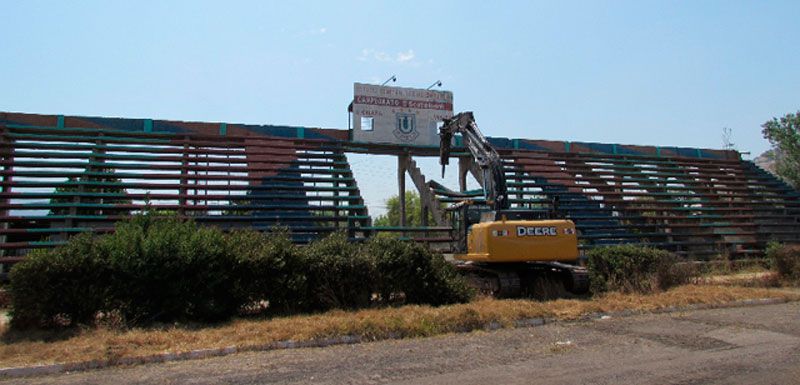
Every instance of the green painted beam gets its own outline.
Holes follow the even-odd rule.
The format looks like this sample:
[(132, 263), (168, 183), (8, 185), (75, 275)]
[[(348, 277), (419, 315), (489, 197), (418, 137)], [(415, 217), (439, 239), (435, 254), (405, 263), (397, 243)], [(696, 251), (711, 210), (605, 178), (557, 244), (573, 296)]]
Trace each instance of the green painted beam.
[[(94, 142), (100, 138), (96, 136), (62, 135), (38, 134), (23, 134), (12, 132), (5, 134), (12, 138), (23, 140), (29, 139), (36, 140), (70, 141)], [(101, 138), (105, 142), (123, 142), (127, 143), (131, 142), (142, 143), (149, 143), (170, 144), (172, 140), (168, 139), (149, 138), (127, 137), (117, 137), (105, 136)]]

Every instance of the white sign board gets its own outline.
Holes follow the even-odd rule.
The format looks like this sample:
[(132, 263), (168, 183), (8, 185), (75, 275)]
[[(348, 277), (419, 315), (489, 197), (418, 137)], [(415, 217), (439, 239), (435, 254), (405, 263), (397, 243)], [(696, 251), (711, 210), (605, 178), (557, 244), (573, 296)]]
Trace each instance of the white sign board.
[(453, 92), (445, 91), (383, 86), (355, 83), (354, 88), (352, 140), (356, 142), (381, 143), (408, 145), (439, 146), (438, 128), (443, 120), (453, 116)]

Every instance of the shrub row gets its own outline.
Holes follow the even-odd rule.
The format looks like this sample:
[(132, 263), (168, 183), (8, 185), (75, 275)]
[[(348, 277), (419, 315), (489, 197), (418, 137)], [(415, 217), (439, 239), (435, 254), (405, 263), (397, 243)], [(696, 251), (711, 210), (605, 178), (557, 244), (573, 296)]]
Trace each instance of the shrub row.
[(618, 245), (592, 249), (588, 254), (588, 267), (590, 278), (590, 288), (593, 293), (600, 293), (608, 291), (619, 291), (625, 293), (652, 293), (689, 282), (695, 274), (694, 269), (690, 264), (683, 263), (682, 259), (670, 252), (653, 248), (629, 245)]
[(236, 231), (227, 234), (217, 229), (170, 217), (143, 215), (117, 225), (114, 233), (104, 236), (78, 235), (62, 247), (33, 252), (11, 270), (12, 324), (16, 327), (48, 327), (92, 323), (100, 316), (115, 317), (127, 325), (144, 325), (156, 322), (224, 320), (243, 310), (268, 304), (266, 312), (286, 314), (321, 311), (337, 308), (351, 309), (390, 303), (394, 301), (435, 305), (468, 301), (472, 294), (465, 282), (441, 256), (418, 244), (387, 238), (377, 238), (363, 244), (353, 244), (343, 233), (337, 233), (304, 247), (294, 246), (285, 230), (264, 234), (253, 231)]

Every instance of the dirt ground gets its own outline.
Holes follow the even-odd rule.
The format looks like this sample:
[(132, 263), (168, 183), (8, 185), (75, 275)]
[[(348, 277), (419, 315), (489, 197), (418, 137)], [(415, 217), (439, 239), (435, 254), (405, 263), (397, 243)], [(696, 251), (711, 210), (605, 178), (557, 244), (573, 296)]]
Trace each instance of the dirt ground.
[(241, 354), (218, 358), (11, 380), (12, 384), (244, 384), (289, 383), (374, 384), (383, 383), (429, 384), (480, 384), (489, 383), (528, 384), (532, 383), (561, 384), (585, 383), (602, 384), (646, 383), (671, 384), (800, 384), (800, 302), (784, 304), (625, 317), (573, 323), (559, 323), (537, 327), (331, 347)]

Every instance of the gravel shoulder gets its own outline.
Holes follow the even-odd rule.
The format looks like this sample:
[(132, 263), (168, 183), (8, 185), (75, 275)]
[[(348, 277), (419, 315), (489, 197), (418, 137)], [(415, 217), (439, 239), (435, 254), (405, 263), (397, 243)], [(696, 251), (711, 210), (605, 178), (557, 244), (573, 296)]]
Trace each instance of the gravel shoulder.
[(632, 383), (691, 384), (699, 383), (724, 384), (781, 384), (796, 383), (800, 377), (800, 302), (782, 304), (635, 316), (582, 322), (549, 324), (545, 326), (414, 339), (385, 341), (335, 347), (249, 353), (209, 359), (118, 368), (62, 375), (17, 379), (6, 382), (17, 384), (248, 384), (287, 383), (376, 384), (380, 383), (435, 384), (532, 383), (562, 384), (581, 383), (609, 384)]

